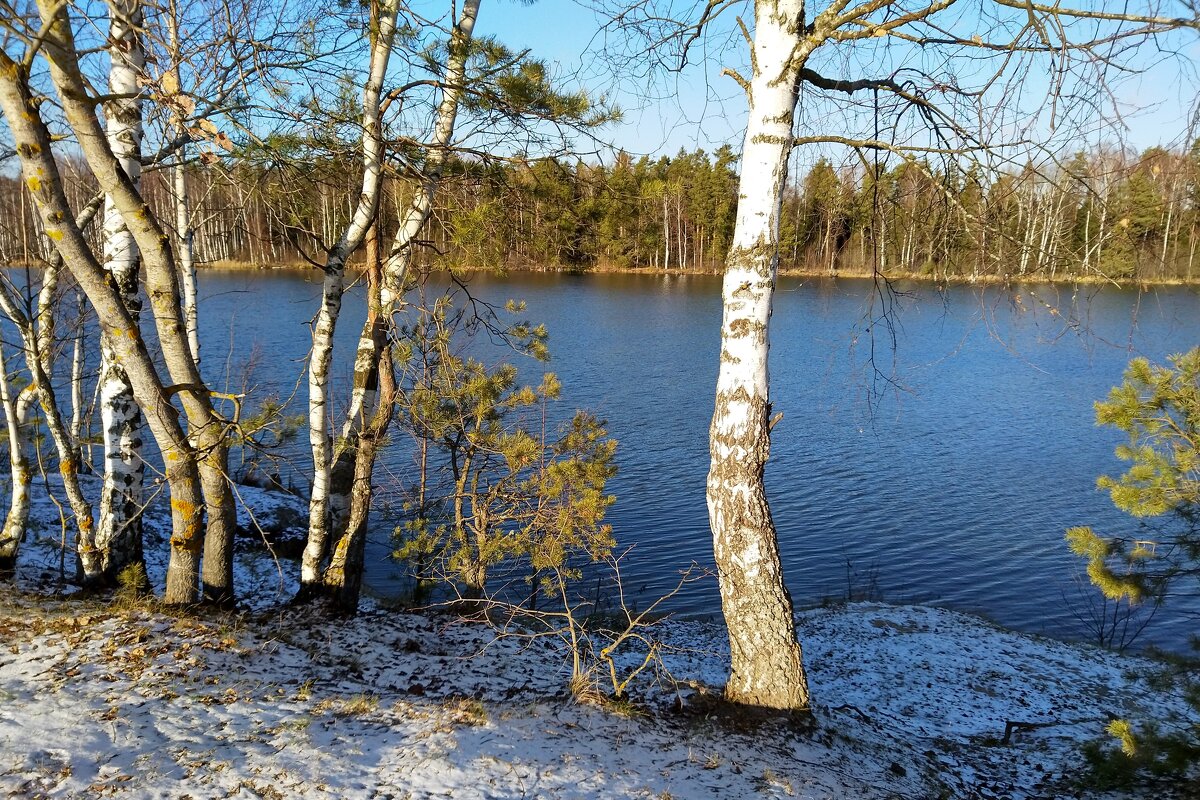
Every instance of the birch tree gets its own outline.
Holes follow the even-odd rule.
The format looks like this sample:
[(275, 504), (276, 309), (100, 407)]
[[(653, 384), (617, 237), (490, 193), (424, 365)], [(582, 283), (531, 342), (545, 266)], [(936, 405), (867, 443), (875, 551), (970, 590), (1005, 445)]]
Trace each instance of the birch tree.
[[(809, 693), (793, 619), (793, 605), (784, 582), (775, 527), (763, 482), (775, 416), (769, 397), (768, 332), (777, 273), (780, 213), (789, 154), (796, 145), (835, 144), (854, 149), (869, 164), (872, 153), (882, 153), (918, 167), (923, 153), (963, 158), (1017, 144), (1041, 119), (1036, 111), (1019, 125), (1001, 112), (1015, 102), (999, 87), (1049, 66), (1050, 125), (1070, 126), (1068, 92), (1078, 90), (1082, 99), (1095, 100), (1101, 89), (1088, 89), (1075, 70), (1097, 81), (1114, 59), (1111, 44), (1120, 41), (1125, 58), (1138, 42), (1196, 21), (1158, 15), (1151, 5), (1142, 13), (1038, 4), (1027, 0), (865, 0), (857, 4), (844, 0), (809, 5), (802, 0), (754, 0), (752, 22), (735, 21), (749, 48), (749, 76), (725, 70), (746, 93), (749, 111), (743, 149), (735, 231), (725, 268), (719, 372), (711, 430), (707, 499), (723, 608), (731, 645), (731, 674), (725, 692), (731, 701), (783, 710), (807, 710)], [(642, 3), (619, 10), (614, 25), (635, 27), (656, 51), (675, 41), (685, 61), (691, 44), (724, 12), (745, 4), (726, 0), (697, 4), (695, 21), (678, 21), (673, 4)], [(854, 107), (836, 99), (864, 94), (875, 98), (871, 133), (856, 132)], [(799, 97), (824, 106), (816, 129), (796, 129)], [(848, 71), (882, 69), (899, 62), (890, 75), (829, 77), (820, 68)], [(891, 132), (891, 139), (880, 136), (880, 104)], [(910, 112), (917, 124), (903, 122)]]
[(743, 149), (738, 211), (722, 289), (723, 309), (720, 366), (710, 438), (711, 459), (707, 495), (724, 614), (729, 624), (732, 664), (726, 695), (734, 701), (785, 709), (802, 709), (809, 705), (808, 689), (794, 627), (792, 602), (784, 583), (777, 541), (763, 482), (764, 467), (769, 454), (771, 417), (767, 363), (768, 337), (778, 254), (779, 216), (791, 142), (799, 71), (816, 43), (801, 43), (803, 0), (760, 0), (756, 4), (751, 77), (746, 87), (751, 109)]
[[(145, 465), (142, 449), (145, 433), (142, 415), (128, 378), (108, 336), (102, 336), (98, 394), (103, 441), (103, 487), (101, 491), (99, 525), (93, 544), (100, 556), (96, 572), (85, 562), (85, 580), (113, 585), (122, 569), (141, 562), (141, 515), (144, 498)], [(108, 48), (110, 57), (109, 92), (113, 99), (104, 105), (105, 133), (110, 150), (133, 187), (137, 187), (141, 171), (142, 117), (140, 80), (145, 60), (141, 32), (144, 27), (140, 0), (110, 0)], [(137, 323), (141, 313), (138, 247), (112, 195), (106, 193), (103, 214), (104, 267), (110, 274), (132, 319)]]
[(371, 482), (378, 446), (391, 422), (395, 386), (388, 335), (389, 324), (401, 301), (414, 249), (414, 241), (428, 220), (453, 134), (480, 0), (465, 0), (450, 35), (446, 68), (435, 119), (434, 134), (414, 196), (401, 221), (382, 269), (369, 263), (372, 278), (369, 282), (368, 315), (357, 348), (351, 400), (331, 474), (341, 477), (334, 489), (334, 531), (337, 538), (323, 579), (341, 612), (356, 611), (361, 587), (366, 528), (372, 496)]
[[(37, 4), (39, 25), (34, 36), (10, 18), (9, 29), (29, 43), (19, 63), (5, 52), (2, 74), (5, 116), (20, 156), (27, 186), (36, 199), (45, 232), (89, 298), (128, 378), (142, 412), (150, 416), (153, 430), (166, 462), (174, 530), (165, 599), (175, 604), (197, 601), (202, 549), (204, 600), (217, 603), (233, 602), (232, 549), (235, 520), (232, 494), (226, 474), (229, 423), (214, 410), (211, 391), (202, 381), (187, 341), (178, 275), (169, 238), (122, 165), (95, 113), (102, 100), (92, 93), (83, 74), (67, 6), (49, 1)], [(96, 260), (70, 214), (58, 165), (50, 148), (50, 136), (32, 88), (29, 69), (36, 55), (43, 56), (65, 120), (90, 173), (109, 199), (135, 243), (145, 270), (147, 292), (170, 385), (165, 387), (149, 358), (136, 321), (130, 314), (114, 282), (93, 272)], [(172, 400), (177, 397), (188, 421), (188, 432), (183, 433)]]
[(398, 5), (397, 0), (386, 0), (379, 5), (372, 32), (372, 44), (368, 74), (363, 93), (362, 144), (362, 189), (350, 224), (327, 255), (322, 286), (322, 303), (313, 324), (313, 347), (309, 358), (308, 381), (309, 397), (308, 408), (309, 438), (313, 456), (314, 476), (310, 499), (308, 537), (302, 558), (301, 597), (308, 598), (322, 593), (325, 563), (329, 550), (331, 520), (330, 485), (332, 458), (329, 428), (329, 380), (333, 351), (333, 338), (341, 308), (346, 262), (362, 243), (377, 214), (383, 170), (384, 147), (380, 103), (395, 33)]

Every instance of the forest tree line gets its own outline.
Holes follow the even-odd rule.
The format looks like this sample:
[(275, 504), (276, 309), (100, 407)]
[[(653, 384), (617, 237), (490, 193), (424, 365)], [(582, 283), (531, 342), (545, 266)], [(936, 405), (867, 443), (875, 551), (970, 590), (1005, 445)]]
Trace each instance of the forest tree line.
[[(1153, 147), (1141, 153), (1097, 148), (1040, 170), (1032, 165), (988, 178), (980, 170), (912, 161), (890, 167), (836, 166), (824, 157), (790, 182), (784, 193), (780, 235), (780, 269), (810, 274), (859, 275), (873, 272), (944, 279), (999, 280), (1099, 278), (1146, 281), (1194, 280), (1200, 215), (1200, 149), (1183, 151)], [(710, 154), (702, 150), (653, 159), (619, 152), (609, 165), (551, 158), (521, 163), (451, 159), (424, 236), (421, 261), (434, 268), (601, 269), (720, 271), (730, 244), (737, 201), (737, 155), (727, 145)], [(350, 162), (329, 158), (245, 158), (218, 165), (196, 164), (188, 170), (197, 201), (193, 210), (194, 247), (198, 263), (262, 267), (301, 265), (316, 258), (351, 218), (356, 191)], [(15, 178), (0, 178), (0, 262), (11, 264), (37, 262), (50, 254), (26, 191)], [(412, 198), (412, 185), (394, 177), (383, 181), (380, 203), (385, 236)], [(166, 215), (172, 201), (168, 175), (150, 170), (143, 177), (143, 194)], [(78, 164), (66, 183), (80, 206), (97, 191)]]

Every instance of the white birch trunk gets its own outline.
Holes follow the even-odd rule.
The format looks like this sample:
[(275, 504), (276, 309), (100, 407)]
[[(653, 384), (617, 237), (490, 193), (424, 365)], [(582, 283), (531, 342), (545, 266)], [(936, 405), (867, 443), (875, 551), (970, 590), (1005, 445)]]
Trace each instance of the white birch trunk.
[[(340, 612), (353, 612), (357, 607), (362, 568), (363, 538), (372, 495), (371, 480), (375, 452), (390, 423), (391, 410), (378, 408), (379, 395), (387, 365), (380, 364), (385, 357), (386, 329), (400, 304), (412, 254), (412, 242), (429, 219), (448, 149), (452, 141), (471, 38), (479, 10), (480, 0), (466, 0), (451, 36), (446, 72), (423, 178), (414, 195), (390, 247), (376, 299), (372, 292), (371, 308), (361, 334), (355, 360), (354, 386), (339, 448), (335, 454), (330, 485), (331, 529), (338, 540), (323, 582), (332, 593)], [(364, 443), (364, 428), (372, 429)]]
[[(104, 475), (99, 507), (99, 521), (94, 544), (100, 555), (103, 577), (89, 576), (112, 584), (123, 569), (141, 561), (141, 511), (144, 500), (143, 419), (126, 374), (108, 337), (102, 337), (99, 383), (100, 413), (103, 435)], [(139, 181), (142, 128), (140, 101), (132, 97), (140, 92), (138, 80), (145, 62), (139, 32), (142, 17), (139, 0), (112, 0), (109, 4), (111, 16), (109, 46), (111, 60), (109, 87), (111, 94), (128, 96), (105, 104), (106, 139), (124, 171), (136, 185)], [(138, 320), (142, 308), (138, 287), (138, 248), (111, 196), (105, 198), (103, 225), (104, 267), (111, 275), (133, 320)]]
[[(189, 349), (197, 368), (200, 363), (200, 346), (198, 326), (197, 287), (193, 245), (194, 235), (188, 200), (186, 172), (186, 144), (180, 144), (174, 165), (171, 170), (176, 259), (180, 275), (183, 311), (186, 326)], [(172, 81), (177, 90), (182, 84), (180, 74), (181, 52), (178, 29), (178, 4), (173, 0), (169, 5), (167, 17), (169, 45), (172, 60), (170, 70)], [(175, 134), (182, 143), (187, 135), (186, 125), (181, 117), (177, 117), (174, 127)]]
[(1161, 271), (1159, 276), (1164, 276), (1168, 274), (1167, 269), (1167, 263), (1168, 245), (1171, 240), (1170, 234), (1173, 221), (1175, 204), (1176, 186), (1175, 182), (1172, 182), (1168, 195), (1162, 246), (1160, 256)]
[(0, 403), (3, 407), (9, 448), (11, 487), (11, 502), (0, 535), (0, 578), (11, 577), (15, 571), (20, 547), (27, 529), (30, 510), (30, 494), (31, 472), (28, 460), (15, 398), (12, 394), (3, 351), (0, 347)]
[[(680, 269), (684, 271), (687, 267), (687, 234), (683, 223), (682, 214), (682, 196), (675, 196), (676, 208), (676, 227), (678, 239), (678, 247), (677, 249)], [(680, 190), (681, 194), (683, 190), (681, 186)]]
[(1109, 176), (1105, 175), (1102, 179), (1102, 186), (1100, 192), (1100, 217), (1098, 223), (1098, 229), (1094, 248), (1096, 269), (1099, 274), (1104, 275), (1103, 253), (1106, 237), (1108, 236), (1109, 200), (1110, 183)]
[(1091, 255), (1092, 251), (1091, 242), (1091, 224), (1093, 204), (1088, 201), (1085, 219), (1084, 242), (1084, 252), (1082, 270), (1085, 275), (1091, 270)]
[(1050, 245), (1052, 232), (1056, 232), (1055, 224), (1057, 220), (1057, 209), (1049, 196), (1049, 189), (1047, 189), (1046, 196), (1042, 200), (1042, 205), (1044, 209), (1044, 215), (1034, 270), (1037, 274), (1044, 274), (1050, 253)]
[(663, 235), (664, 239), (663, 262), (663, 267), (665, 271), (670, 268), (670, 249), (671, 233), (668, 214), (668, 204), (665, 187), (662, 200), (663, 206)]
[(310, 446), (313, 455), (314, 475), (310, 500), (308, 537), (302, 559), (302, 593), (310, 593), (319, 584), (322, 565), (327, 555), (330, 533), (330, 479), (332, 464), (332, 451), (329, 428), (329, 374), (335, 329), (341, 307), (346, 260), (361, 244), (378, 211), (383, 162), (383, 144), (380, 114), (380, 101), (395, 32), (398, 0), (385, 0), (380, 7), (378, 25), (371, 54), (368, 79), (364, 89), (363, 176), (360, 198), (350, 224), (328, 255), (322, 289), (322, 302), (313, 326), (313, 347), (309, 362), (308, 386), (309, 392), (308, 421)]
[(778, 709), (801, 710), (808, 707), (808, 690), (794, 624), (792, 601), (784, 585), (775, 529), (762, 481), (769, 452), (770, 414), (768, 367), (768, 331), (777, 271), (779, 220), (792, 136), (798, 72), (814, 44), (801, 36), (803, 0), (760, 0), (756, 2), (749, 117), (743, 152), (735, 232), (723, 283), (723, 316), (719, 375), (710, 438), (711, 465), (708, 477), (707, 498), (724, 616), (729, 630), (732, 661), (726, 696), (732, 701)]
[(178, 161), (172, 169), (177, 259), (183, 296), (183, 308), (186, 324), (189, 348), (196, 365), (200, 365), (201, 355), (198, 324), (197, 283), (193, 244), (194, 233), (190, 221), (185, 164), (186, 146), (180, 146)]
[(84, 445), (83, 438), (90, 438), (90, 432), (84, 432), (84, 357), (86, 312), (87, 308), (85, 294), (77, 289), (76, 294), (77, 317), (75, 333), (72, 342), (72, 359), (70, 385), (72, 411), (70, 433), (75, 446), (81, 470), (90, 473), (92, 469), (92, 449), (90, 443)]

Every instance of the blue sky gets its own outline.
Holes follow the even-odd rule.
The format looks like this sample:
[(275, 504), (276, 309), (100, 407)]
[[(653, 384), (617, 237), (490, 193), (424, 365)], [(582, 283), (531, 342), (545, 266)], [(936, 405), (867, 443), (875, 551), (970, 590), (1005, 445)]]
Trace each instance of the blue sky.
[[(580, 77), (579, 85), (608, 92), (625, 111), (625, 120), (606, 134), (616, 145), (636, 154), (672, 155), (682, 148), (712, 150), (727, 142), (739, 147), (746, 114), (746, 102), (732, 79), (719, 75), (722, 66), (744, 62), (744, 44), (735, 38), (712, 37), (701, 43), (710, 50), (683, 73), (660, 77), (652, 84), (632, 78), (616, 80), (611, 70), (595, 56), (602, 47), (601, 21), (594, 12), (571, 0), (542, 0), (531, 5), (514, 0), (495, 0), (483, 4), (476, 34), (493, 34), (512, 47), (531, 49), (535, 55), (557, 65), (563, 75)], [(1116, 101), (1123, 107), (1125, 130), (1083, 135), (1078, 142), (1084, 147), (1102, 138), (1111, 143), (1119, 135), (1137, 149), (1177, 142), (1186, 129), (1197, 93), (1196, 74), (1177, 60), (1159, 58), (1160, 63), (1143, 75), (1124, 78), (1116, 87)], [(1192, 63), (1200, 63), (1198, 37), (1191, 35), (1168, 43), (1181, 48)], [(1030, 76), (1031, 94), (1036, 93), (1038, 76)]]
[(617, 82), (595, 54), (603, 44), (600, 28), (603, 22), (591, 11), (569, 0), (542, 0), (531, 5), (513, 0), (497, 0), (482, 5), (476, 29), (477, 35), (494, 35), (512, 48), (529, 48), (535, 56), (557, 65), (563, 76), (579, 76), (578, 86), (610, 93), (624, 112), (624, 121), (606, 134), (616, 145), (636, 155), (674, 155), (680, 148), (712, 150), (727, 142), (739, 147), (747, 108), (740, 90), (730, 78), (720, 76), (721, 63), (714, 59), (702, 66), (689, 67), (683, 74), (664, 76), (651, 85), (631, 77)]

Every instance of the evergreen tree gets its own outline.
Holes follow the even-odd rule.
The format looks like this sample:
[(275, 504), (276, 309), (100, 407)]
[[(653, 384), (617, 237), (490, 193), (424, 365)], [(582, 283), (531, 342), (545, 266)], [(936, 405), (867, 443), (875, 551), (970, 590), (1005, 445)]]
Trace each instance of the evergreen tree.
[[(1096, 404), (1096, 422), (1126, 433), (1129, 442), (1118, 447), (1115, 454), (1130, 466), (1120, 477), (1103, 476), (1098, 481), (1116, 507), (1142, 522), (1135, 534), (1108, 538), (1087, 527), (1077, 527), (1066, 531), (1070, 549), (1086, 560), (1089, 578), (1110, 601), (1161, 602), (1168, 596), (1168, 588), (1186, 584), (1181, 591), (1195, 593), (1200, 572), (1200, 347), (1170, 358), (1168, 366), (1155, 366), (1142, 357), (1130, 362), (1123, 383), (1110, 391), (1107, 400)], [(1096, 747), (1090, 752), (1104, 780), (1130, 782), (1140, 775), (1172, 775), (1187, 782), (1192, 791), (1200, 789), (1194, 773), (1189, 776), (1188, 769), (1200, 759), (1200, 727), (1193, 722), (1161, 720), (1138, 723), (1119, 719), (1109, 725), (1109, 732), (1119, 740), (1120, 749)], [(1188, 683), (1187, 698), (1200, 710), (1200, 661), (1181, 661), (1170, 678)]]
[[(614, 545), (611, 527), (602, 521), (615, 498), (603, 491), (615, 471), (616, 442), (608, 437), (602, 421), (582, 410), (557, 429), (547, 423), (548, 406), (559, 399), (562, 384), (548, 372), (537, 387), (519, 385), (517, 367), (507, 362), (491, 368), (459, 351), (461, 337), (469, 332), (462, 314), (454, 311), (450, 297), (441, 297), (429, 309), (421, 309), (415, 324), (402, 330), (399, 360), (416, 367), (398, 402), (404, 423), (418, 441), (423, 467), (409, 522), (399, 530), (398, 558), (408, 561), (421, 580), (447, 580), (456, 585), (470, 612), (485, 598), (490, 573), (500, 565), (529, 577), (545, 571), (572, 571), (576, 559), (594, 562), (608, 555)], [(518, 324), (508, 332), (514, 344), (537, 358), (546, 359), (544, 328)], [(509, 312), (521, 311), (521, 305), (509, 303)]]

